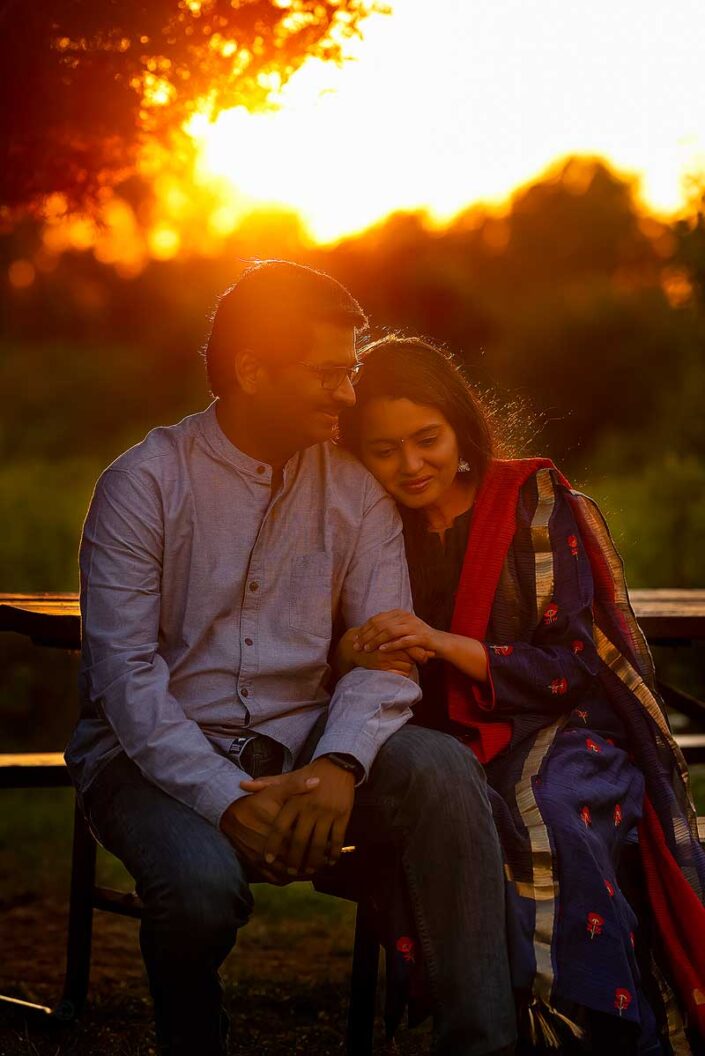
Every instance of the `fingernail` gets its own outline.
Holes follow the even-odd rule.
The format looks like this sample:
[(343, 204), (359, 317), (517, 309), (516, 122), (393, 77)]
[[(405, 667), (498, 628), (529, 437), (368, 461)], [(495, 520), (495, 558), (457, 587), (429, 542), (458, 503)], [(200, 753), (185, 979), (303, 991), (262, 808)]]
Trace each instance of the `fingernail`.
[(320, 783), (320, 779), (316, 777), (313, 777), (306, 779), (306, 787), (315, 787)]
[(360, 651), (360, 647), (361, 648), (359, 644), (356, 640), (353, 645), (354, 652), (355, 651)]
[(275, 857), (273, 854), (269, 853), (265, 855), (265, 860), (267, 864), (271, 864), (275, 861)]

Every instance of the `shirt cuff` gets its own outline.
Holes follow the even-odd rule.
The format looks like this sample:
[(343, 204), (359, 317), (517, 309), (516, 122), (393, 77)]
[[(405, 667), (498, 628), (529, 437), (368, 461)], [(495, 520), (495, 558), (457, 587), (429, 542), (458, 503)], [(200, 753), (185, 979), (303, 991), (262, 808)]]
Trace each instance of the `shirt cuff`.
[(253, 779), (246, 772), (233, 765), (231, 774), (219, 774), (217, 779), (203, 787), (193, 808), (220, 830), (221, 817), (232, 803), (250, 794), (239, 787), (240, 781)]
[(312, 761), (333, 752), (351, 756), (362, 768), (364, 775), (355, 787), (363, 783), (369, 777), (369, 771), (381, 745), (368, 736), (355, 729), (337, 728), (329, 731), (325, 731), (315, 750)]

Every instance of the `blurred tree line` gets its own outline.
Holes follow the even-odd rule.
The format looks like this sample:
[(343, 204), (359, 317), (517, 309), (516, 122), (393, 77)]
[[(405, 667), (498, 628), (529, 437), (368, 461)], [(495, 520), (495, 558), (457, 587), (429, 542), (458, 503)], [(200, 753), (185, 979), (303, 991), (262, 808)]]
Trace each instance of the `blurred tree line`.
[(460, 354), (472, 381), (491, 395), (498, 427), (516, 452), (551, 454), (576, 484), (600, 500), (626, 559), (632, 586), (691, 586), (705, 583), (705, 421), (701, 408), (705, 387), (705, 223), (695, 194), (691, 216), (670, 225), (648, 214), (636, 199), (634, 186), (597, 159), (573, 157), (517, 192), (502, 213), (474, 207), (443, 229), (433, 228), (421, 214), (395, 215), (369, 231), (331, 247), (310, 247), (294, 215), (261, 214), (244, 222), (219, 255), (154, 262), (129, 281), (85, 252), (68, 252), (41, 267), (39, 228), (29, 221), (0, 241), (0, 274), (12, 276), (13, 261), (39, 259), (32, 281), (3, 281), (0, 380), (4, 397), (0, 442), (0, 490), (4, 529), (0, 575), (0, 590), (68, 590), (76, 588), (76, 553), (81, 523), (95, 479), (103, 466), (152, 428), (204, 407), (209, 397), (199, 356), (216, 296), (236, 278), (249, 258), (279, 256), (321, 266), (347, 285), (369, 312), (373, 337), (391, 327), (424, 334)]

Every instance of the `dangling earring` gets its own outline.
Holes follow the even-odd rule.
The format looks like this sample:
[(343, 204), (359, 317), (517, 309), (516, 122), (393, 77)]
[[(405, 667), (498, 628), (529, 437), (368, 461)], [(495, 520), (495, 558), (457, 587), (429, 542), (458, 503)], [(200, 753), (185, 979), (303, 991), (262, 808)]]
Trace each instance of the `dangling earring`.
[(470, 471), (470, 466), (468, 462), (464, 459), (460, 458), (458, 465), (458, 473), (466, 473)]

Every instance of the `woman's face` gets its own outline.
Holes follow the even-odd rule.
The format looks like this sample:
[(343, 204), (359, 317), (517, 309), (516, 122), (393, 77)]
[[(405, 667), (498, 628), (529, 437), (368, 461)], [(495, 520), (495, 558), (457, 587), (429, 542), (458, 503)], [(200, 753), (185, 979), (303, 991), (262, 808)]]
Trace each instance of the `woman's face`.
[(416, 403), (409, 400), (379, 397), (372, 400), (360, 410), (360, 454), (364, 464), (396, 501), (408, 507), (418, 509), (434, 504), (454, 482), (458, 471), (459, 453), (456, 434), (444, 415), (435, 407)]

